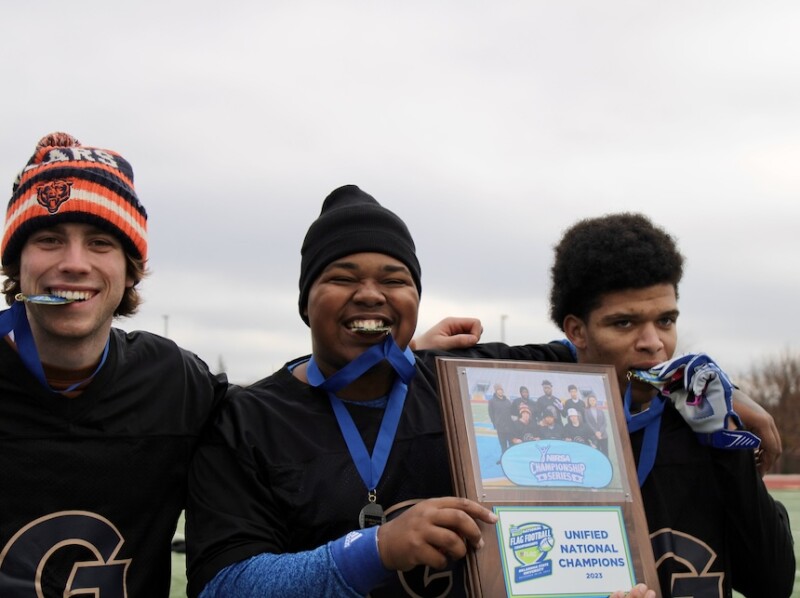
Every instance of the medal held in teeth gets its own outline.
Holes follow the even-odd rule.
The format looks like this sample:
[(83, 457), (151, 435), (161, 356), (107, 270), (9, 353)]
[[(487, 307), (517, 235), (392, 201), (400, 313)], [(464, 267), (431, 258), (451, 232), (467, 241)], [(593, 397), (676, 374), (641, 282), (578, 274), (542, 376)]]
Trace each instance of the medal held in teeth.
[(387, 334), (391, 331), (391, 327), (384, 325), (382, 321), (378, 320), (361, 320), (353, 323), (351, 330), (364, 333), (383, 334)]
[(77, 300), (76, 299), (70, 298), (47, 294), (30, 295), (26, 295), (22, 293), (15, 294), (15, 300), (19, 302), (24, 302), (47, 305), (60, 305), (70, 303)]

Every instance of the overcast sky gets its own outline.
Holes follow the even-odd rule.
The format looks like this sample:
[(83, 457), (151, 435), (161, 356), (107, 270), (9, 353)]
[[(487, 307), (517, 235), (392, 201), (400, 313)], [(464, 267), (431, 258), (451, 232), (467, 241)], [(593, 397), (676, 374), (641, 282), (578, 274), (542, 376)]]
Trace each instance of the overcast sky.
[(416, 241), (424, 276), (420, 323), (425, 328), (447, 314), (480, 316), (487, 340), (500, 340), (503, 314), (506, 342), (542, 342), (561, 336), (546, 315), (552, 247), (575, 219), (623, 210), (643, 211), (677, 237), (688, 262), (680, 298), (682, 349), (707, 352), (729, 370), (737, 371), (798, 346), (800, 290), (796, 267), (800, 249), (800, 4), (796, 2), (559, 0), (483, 1), (157, 1), (7, 2), (2, 9), (0, 181), (10, 199), (12, 182), (42, 136), (57, 129), (69, 132), (86, 144), (117, 150), (133, 164), (139, 196), (149, 213), (150, 277), (141, 285), (146, 301), (138, 316), (118, 321), (119, 327), (165, 333), (216, 367), (222, 361), (234, 382), (252, 382), (311, 349), (308, 332), (297, 312), (300, 245), (325, 196), (338, 185), (356, 183), (406, 220)]

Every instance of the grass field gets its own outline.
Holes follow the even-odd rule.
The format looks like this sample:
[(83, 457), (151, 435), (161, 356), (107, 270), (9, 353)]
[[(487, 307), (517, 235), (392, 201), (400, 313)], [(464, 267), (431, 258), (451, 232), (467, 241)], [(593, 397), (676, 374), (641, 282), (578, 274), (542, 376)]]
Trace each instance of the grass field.
[[(186, 594), (185, 554), (172, 552), (172, 579), (170, 593), (170, 598), (185, 598)], [(184, 517), (182, 515), (178, 524), (178, 534), (182, 535), (184, 527)]]
[[(800, 539), (800, 490), (776, 490), (771, 493), (786, 506), (789, 511), (793, 534), (796, 539)], [(185, 573), (185, 558), (183, 554), (179, 554), (173, 553), (172, 564), (172, 585), (170, 594), (170, 598), (181, 598), (185, 597), (185, 588), (186, 584)], [(795, 584), (792, 598), (800, 598), (800, 578), (796, 571), (795, 578)], [(179, 525), (179, 530), (183, 530), (183, 518)], [(739, 594), (734, 592), (734, 596), (742, 596)], [(796, 540), (796, 555), (798, 545)]]

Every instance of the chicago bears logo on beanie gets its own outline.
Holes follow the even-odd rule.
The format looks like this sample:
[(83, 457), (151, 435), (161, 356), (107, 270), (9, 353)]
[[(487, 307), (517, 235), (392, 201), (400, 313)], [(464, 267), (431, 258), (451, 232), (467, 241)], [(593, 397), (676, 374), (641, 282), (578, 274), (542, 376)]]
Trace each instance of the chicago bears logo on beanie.
[(301, 261), (299, 310), (304, 323), (309, 324), (305, 313), (310, 287), (327, 265), (339, 258), (356, 253), (371, 252), (386, 254), (402, 262), (409, 270), (419, 293), (421, 293), (421, 269), (416, 254), (415, 244), (405, 224), (396, 214), (380, 205), (376, 199), (353, 184), (336, 188), (324, 201), (320, 215), (311, 225), (304, 240), (301, 251)]
[(66, 222), (91, 224), (112, 233), (120, 239), (127, 253), (145, 261), (147, 257), (147, 239), (146, 235), (147, 215), (135, 192), (131, 165), (122, 156), (111, 150), (83, 146), (77, 139), (66, 133), (53, 133), (39, 140), (34, 154), (14, 182), (11, 199), (8, 205), (0, 253), (3, 264), (13, 263), (18, 259), (25, 242), (32, 232)]

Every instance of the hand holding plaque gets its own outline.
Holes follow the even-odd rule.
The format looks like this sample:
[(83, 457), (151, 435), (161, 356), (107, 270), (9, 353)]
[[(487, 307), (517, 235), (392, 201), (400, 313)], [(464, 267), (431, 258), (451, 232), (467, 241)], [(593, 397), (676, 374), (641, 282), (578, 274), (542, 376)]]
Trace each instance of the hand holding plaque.
[[(577, 596), (608, 596), (620, 588), (631, 588), (642, 582), (655, 589), (658, 585), (640, 493), (616, 384), (613, 367), (478, 360), (437, 359), (437, 364), (455, 493), (489, 507), (498, 517), (497, 524), (480, 523), (486, 548), (466, 554), (472, 595), (492, 597)], [(528, 390), (540, 388), (543, 393), (535, 399)]]
[(445, 497), (420, 501), (396, 518), (382, 525), (379, 531), (378, 544), (381, 560), (386, 568), (406, 571), (418, 565), (427, 565), (436, 569), (443, 569), (449, 561), (461, 559), (466, 555), (468, 547), (476, 550), (482, 547), (484, 543), (478, 521), (491, 525), (498, 520), (497, 516), (490, 510), (471, 500), (454, 497)]

